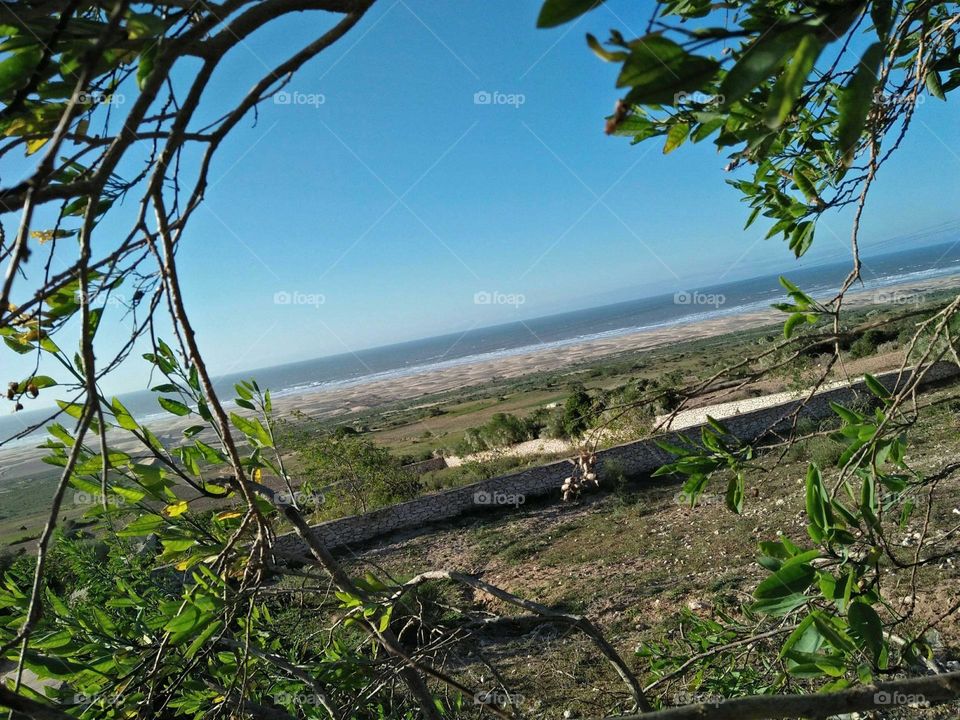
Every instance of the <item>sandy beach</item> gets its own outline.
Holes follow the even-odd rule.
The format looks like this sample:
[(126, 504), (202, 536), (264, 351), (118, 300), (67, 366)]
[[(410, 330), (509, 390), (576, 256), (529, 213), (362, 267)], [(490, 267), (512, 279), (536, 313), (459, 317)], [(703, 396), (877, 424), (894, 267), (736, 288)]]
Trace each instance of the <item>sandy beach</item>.
[[(773, 308), (736, 314), (575, 343), (561, 347), (537, 348), (515, 355), (459, 365), (454, 368), (430, 369), (409, 376), (373, 381), (350, 387), (336, 388), (278, 399), (277, 406), (284, 411), (299, 410), (311, 416), (324, 417), (355, 412), (387, 403), (480, 384), (495, 376), (499, 378), (514, 378), (536, 372), (554, 370), (624, 352), (634, 352), (761, 327), (785, 321), (785, 314)], [(875, 303), (878, 296), (888, 302), (912, 303), (925, 292), (947, 289), (960, 284), (960, 279), (955, 276), (886, 287), (880, 290), (850, 291), (845, 298), (845, 307), (861, 307)]]
[[(298, 410), (312, 417), (329, 418), (377, 407), (390, 403), (481, 384), (493, 378), (517, 378), (531, 373), (554, 370), (624, 352), (634, 352), (766, 326), (784, 321), (786, 315), (771, 308), (763, 310), (731, 315), (584, 341), (558, 347), (534, 348), (526, 352), (436, 369), (427, 368), (407, 375), (277, 397), (274, 402), (275, 409), (281, 416)], [(913, 303), (924, 293), (958, 286), (960, 279), (952, 276), (848, 293), (845, 299), (846, 307), (862, 307), (870, 304)], [(41, 450), (28, 446), (0, 450), (0, 482), (50, 471), (50, 467), (39, 461)], [(176, 438), (180, 429), (190, 424), (189, 418), (170, 418), (151, 423), (151, 427), (162, 437)]]

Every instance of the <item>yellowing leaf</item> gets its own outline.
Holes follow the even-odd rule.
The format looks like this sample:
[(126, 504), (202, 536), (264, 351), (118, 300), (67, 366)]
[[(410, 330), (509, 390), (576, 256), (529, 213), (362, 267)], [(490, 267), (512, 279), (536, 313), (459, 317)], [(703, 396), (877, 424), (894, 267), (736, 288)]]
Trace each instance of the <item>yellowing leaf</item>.
[(260, 483), (262, 476), (262, 468), (255, 468), (252, 473), (252, 478), (253, 482)]
[(668, 154), (683, 144), (687, 138), (690, 128), (689, 123), (677, 123), (671, 127), (667, 135), (666, 142), (663, 149), (663, 154)]
[(41, 138), (32, 140), (26, 142), (26, 155), (28, 156), (33, 154), (43, 147), (47, 143), (49, 138)]
[(187, 501), (182, 500), (174, 504), (169, 505), (164, 509), (164, 513), (169, 517), (177, 517), (185, 513), (188, 509), (188, 505)]
[(221, 521), (241, 517), (242, 513), (238, 511), (225, 511), (215, 515), (215, 520)]

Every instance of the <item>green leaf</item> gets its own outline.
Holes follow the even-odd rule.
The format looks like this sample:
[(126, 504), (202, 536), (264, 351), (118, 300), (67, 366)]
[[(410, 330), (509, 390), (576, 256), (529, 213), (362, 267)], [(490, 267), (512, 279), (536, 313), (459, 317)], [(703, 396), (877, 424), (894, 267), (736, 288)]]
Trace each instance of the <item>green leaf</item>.
[(851, 162), (865, 125), (867, 116), (874, 101), (874, 93), (878, 80), (878, 71), (884, 56), (884, 45), (878, 42), (871, 45), (864, 53), (854, 75), (840, 94), (838, 101), (839, 119), (837, 131), (837, 138), (839, 149), (847, 164)]
[(787, 615), (808, 602), (809, 598), (805, 595), (801, 593), (797, 593), (778, 598), (760, 599), (750, 605), (751, 611), (779, 617)]
[(844, 422), (852, 424), (861, 422), (863, 418), (860, 414), (832, 401), (831, 400), (830, 405), (833, 410)]
[(688, 135), (690, 127), (688, 123), (676, 123), (670, 127), (663, 150), (663, 154), (668, 154), (683, 144)]
[(154, 66), (158, 47), (156, 43), (151, 43), (143, 52), (140, 56), (136, 77), (138, 88), (142, 90)]
[(780, 127), (791, 111), (797, 99), (801, 94), (806, 80), (813, 68), (824, 46), (817, 36), (811, 33), (803, 37), (796, 49), (790, 62), (773, 89), (764, 115), (764, 121), (767, 126), (775, 129)]
[(795, 168), (794, 172), (792, 176), (795, 183), (806, 199), (810, 202), (815, 202), (819, 200), (819, 195), (814, 184), (799, 168)]
[(713, 59), (689, 54), (678, 44), (659, 35), (649, 35), (631, 43), (631, 54), (624, 64), (617, 81), (617, 87), (632, 87), (626, 99), (627, 104), (677, 104), (682, 93), (704, 89), (715, 76), (719, 69), (719, 64)]
[(175, 617), (164, 626), (164, 630), (171, 634), (171, 643), (176, 644), (192, 634), (210, 620), (210, 615), (201, 611), (196, 605), (188, 605), (183, 608), (180, 614)]
[(781, 648), (779, 655), (781, 659), (785, 657), (788, 652), (796, 645), (814, 623), (814, 618), (812, 614), (808, 614), (798, 625), (788, 637)]
[(842, 619), (835, 616), (830, 616), (818, 610), (812, 613), (816, 625), (819, 632), (830, 645), (840, 651), (847, 654), (854, 652), (856, 649), (856, 645), (846, 632), (846, 624)]
[(859, 646), (868, 652), (875, 662), (879, 661), (884, 651), (884, 643), (882, 622), (874, 609), (865, 602), (855, 602), (850, 605), (848, 612), (848, 619), (851, 633)]
[(84, 405), (80, 403), (69, 403), (61, 400), (57, 400), (56, 403), (67, 415), (79, 420), (83, 413)]
[(874, 376), (868, 373), (864, 374), (864, 381), (866, 386), (870, 391), (874, 395), (882, 400), (886, 400), (890, 398), (890, 393), (884, 385)]
[(816, 464), (810, 462), (806, 479), (806, 511), (811, 523), (823, 531), (833, 526), (833, 516), (829, 496), (823, 483), (820, 471)]
[(537, 27), (542, 28), (554, 27), (570, 21), (602, 4), (603, 0), (546, 0), (541, 8), (537, 21)]
[(742, 511), (744, 494), (744, 478), (742, 473), (738, 473), (730, 479), (726, 493), (725, 499), (727, 507), (733, 512), (739, 515)]
[(7, 97), (25, 85), (42, 58), (42, 51), (38, 46), (32, 45), (8, 57), (0, 63), (0, 97)]
[(132, 537), (150, 535), (164, 526), (166, 521), (161, 516), (153, 514), (146, 514), (136, 519), (117, 533), (122, 537)]
[(161, 406), (169, 412), (178, 416), (184, 416), (190, 413), (190, 408), (181, 402), (170, 398), (161, 397), (157, 399)]
[(118, 425), (122, 428), (130, 430), (135, 430), (139, 429), (139, 425), (129, 412), (123, 405), (118, 398), (114, 397), (111, 402), (111, 407), (114, 413)]
[(58, 384), (53, 378), (43, 375), (34, 376), (24, 383), (24, 387), (32, 383), (37, 389), (42, 389), (55, 386)]
[(4, 335), (3, 339), (5, 344), (14, 351), (21, 355), (30, 353), (34, 349), (33, 346), (28, 343), (22, 342), (15, 338)]
[(596, 37), (588, 33), (586, 36), (587, 43), (591, 50), (600, 58), (608, 62), (623, 62), (629, 57), (628, 53), (620, 51), (609, 51), (598, 41)]
[(946, 98), (939, 74), (936, 70), (931, 69), (927, 74), (925, 78), (925, 85), (929, 93), (938, 99), (945, 101)]
[(775, 72), (796, 48), (806, 33), (801, 28), (788, 28), (779, 32), (769, 31), (763, 34), (746, 49), (736, 64), (729, 70), (720, 86), (719, 93), (723, 98), (724, 107), (728, 107), (745, 96), (755, 87)]
[(815, 224), (813, 221), (806, 221), (798, 223), (790, 238), (789, 247), (794, 253), (797, 258), (802, 257), (812, 244), (814, 238)]
[(220, 620), (216, 620), (208, 625), (194, 640), (185, 652), (186, 658), (191, 658), (199, 652), (210, 638), (223, 627), (224, 623)]
[(754, 598), (759, 600), (772, 599), (780, 599), (803, 593), (816, 579), (816, 570), (808, 563), (787, 563), (779, 570), (758, 585), (753, 594)]
[(892, 0), (874, 0), (871, 4), (871, 17), (880, 40), (885, 40), (890, 29), (892, 18)]
[(797, 325), (804, 323), (806, 319), (806, 315), (803, 313), (794, 313), (788, 318), (784, 324), (783, 332), (785, 339), (789, 339), (792, 335)]

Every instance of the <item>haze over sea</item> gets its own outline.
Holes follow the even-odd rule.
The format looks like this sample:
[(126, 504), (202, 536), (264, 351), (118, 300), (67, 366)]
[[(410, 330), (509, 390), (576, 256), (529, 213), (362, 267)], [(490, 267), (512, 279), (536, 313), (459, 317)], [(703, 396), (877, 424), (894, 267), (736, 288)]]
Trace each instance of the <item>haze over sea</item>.
[[(216, 385), (223, 398), (233, 398), (233, 383), (254, 377), (262, 388), (269, 388), (275, 397), (296, 393), (310, 393), (380, 379), (403, 376), (471, 362), (559, 347), (598, 338), (609, 337), (764, 309), (785, 296), (776, 274), (699, 288), (681, 288), (678, 292), (489, 327), (283, 365), (250, 370), (219, 378)], [(881, 290), (895, 285), (960, 274), (960, 241), (921, 247), (899, 252), (863, 257), (864, 288)], [(852, 267), (849, 260), (789, 271), (789, 279), (814, 296), (828, 296), (835, 292)], [(141, 420), (162, 414), (153, 392), (139, 391), (120, 396), (125, 405)], [(50, 412), (37, 410), (0, 418), (0, 430), (5, 436), (41, 419)], [(878, 292), (879, 302), (903, 301), (892, 292)], [(518, 297), (495, 298), (482, 294), (477, 301), (519, 301)], [(38, 434), (15, 443), (35, 442)]]

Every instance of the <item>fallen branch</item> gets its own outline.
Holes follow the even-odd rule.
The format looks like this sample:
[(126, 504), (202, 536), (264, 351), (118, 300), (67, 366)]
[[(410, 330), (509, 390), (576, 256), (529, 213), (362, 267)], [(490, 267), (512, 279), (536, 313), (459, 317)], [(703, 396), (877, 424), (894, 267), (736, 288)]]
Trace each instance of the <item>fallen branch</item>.
[(412, 588), (431, 580), (447, 580), (479, 590), (515, 606), (520, 607), (543, 618), (568, 624), (575, 627), (591, 638), (618, 674), (630, 688), (635, 704), (635, 708), (647, 712), (651, 707), (637, 679), (616, 651), (606, 640), (602, 634), (590, 620), (583, 616), (564, 613), (532, 601), (519, 597), (472, 576), (454, 571), (439, 570), (422, 573), (403, 585), (395, 597)]
[(617, 720), (748, 720), (778, 720), (788, 718), (819, 718), (861, 711), (888, 709), (913, 703), (939, 705), (960, 699), (960, 671), (947, 674), (909, 678), (846, 690), (834, 693), (797, 695), (761, 695), (726, 700), (714, 703), (702, 703), (635, 715), (620, 716)]

